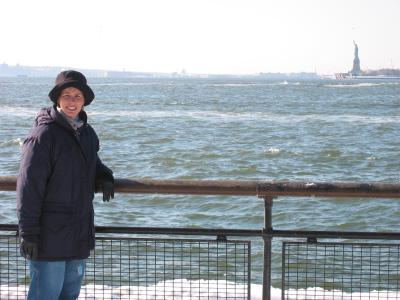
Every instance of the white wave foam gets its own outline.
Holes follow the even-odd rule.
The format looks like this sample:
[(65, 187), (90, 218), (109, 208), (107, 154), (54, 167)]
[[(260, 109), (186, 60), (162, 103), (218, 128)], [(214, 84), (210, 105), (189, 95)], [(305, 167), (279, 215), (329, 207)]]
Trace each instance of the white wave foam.
[[(134, 299), (138, 300), (143, 299), (164, 299), (168, 300), (179, 299), (206, 299), (210, 300), (219, 299), (232, 299), (238, 295), (242, 295), (245, 299), (247, 296), (247, 286), (221, 280), (220, 281), (214, 280), (207, 281), (205, 280), (189, 281), (184, 279), (162, 281), (155, 285), (147, 286), (128, 286), (114, 287), (90, 284), (82, 286), (79, 299)], [(21, 299), (25, 297), (29, 287), (20, 285), (18, 287), (12, 286), (0, 285), (0, 299)], [(251, 300), (262, 300), (262, 285), (251, 284)], [(280, 299), (280, 290), (272, 288), (272, 300), (276, 300)]]
[(381, 82), (377, 83), (367, 82), (363, 82), (359, 83), (343, 84), (328, 84), (324, 85), (325, 87), (340, 88), (356, 88), (371, 87), (375, 86), (394, 85), (399, 85), (400, 83), (400, 82)]
[(317, 287), (313, 288), (294, 290), (289, 290), (286, 292), (287, 296), (287, 299), (293, 299), (304, 300), (308, 299), (323, 300), (350, 299), (367, 299), (371, 300), (378, 299), (396, 299), (400, 296), (400, 292), (394, 291), (372, 291), (368, 293), (366, 292), (359, 292), (349, 293), (338, 290), (325, 290), (321, 288)]
[[(209, 300), (220, 299), (234, 299), (235, 293), (246, 292), (246, 286), (229, 282), (212, 280), (208, 281), (204, 280), (190, 281), (183, 279), (164, 281), (152, 286), (129, 286), (114, 287), (90, 284), (82, 286), (80, 295), (78, 299), (132, 299), (139, 300), (144, 298), (149, 299), (179, 299), (183, 300), (190, 299), (205, 299)], [(323, 300), (348, 299), (367, 299), (371, 300), (380, 299), (398, 299), (400, 296), (400, 292), (396, 291), (383, 291), (359, 292), (349, 293), (338, 290), (325, 290), (316, 286), (316, 288), (298, 289), (299, 290), (290, 289), (285, 292), (287, 299), (293, 299), (304, 300), (308, 299)], [(28, 287), (24, 286), (20, 286), (16, 287), (12, 286), (0, 285), (0, 299), (22, 299), (27, 293)], [(251, 284), (251, 300), (262, 300), (262, 286), (257, 284)], [(281, 300), (281, 290), (277, 288), (271, 287), (271, 300)], [(245, 294), (242, 298), (246, 298)]]
[(177, 110), (172, 111), (154, 110), (150, 111), (128, 110), (118, 110), (114, 111), (97, 111), (89, 112), (89, 115), (94, 116), (113, 117), (118, 118), (122, 117), (139, 118), (164, 118), (187, 119), (212, 120), (234, 121), (259, 120), (269, 120), (270, 122), (285, 123), (307, 122), (314, 121), (338, 123), (346, 122), (351, 123), (376, 124), (400, 123), (400, 115), (386, 116), (349, 115), (329, 115), (319, 114), (297, 115), (287, 115), (258, 112), (229, 112), (207, 111), (199, 111)]
[(281, 82), (277, 82), (257, 83), (222, 83), (206, 84), (206, 86), (223, 87), (243, 87), (262, 86), (272, 86), (291, 85), (299, 85), (302, 83), (298, 82), (293, 82), (283, 81)]
[(8, 116), (27, 117), (31, 117), (33, 120), (33, 117), (37, 114), (37, 110), (39, 109), (33, 109), (21, 107), (5, 106), (0, 106), (0, 116)]
[(374, 161), (372, 160), (376, 160), (379, 158), (375, 156), (369, 156), (371, 157), (367, 157), (367, 160)]
[(272, 147), (267, 150), (266, 151), (267, 154), (270, 155), (274, 156), (280, 154), (281, 150), (278, 148), (274, 148)]
[(16, 145), (22, 146), (23, 142), (24, 141), (20, 138), (15, 138), (17, 139), (12, 139), (7, 141), (1, 142), (0, 141), (0, 146), (6, 146), (13, 145), (18, 144)]
[(2, 81), (4, 82), (0, 82), (1, 85), (5, 85), (20, 86), (44, 86), (50, 88), (50, 84), (47, 82), (32, 82), (28, 81), (24, 82), (6, 82)]
[[(144, 118), (148, 119), (153, 118), (169, 118), (188, 119), (224, 121), (255, 121), (259, 120), (263, 121), (267, 119), (271, 122), (282, 123), (311, 122), (316, 121), (338, 123), (348, 122), (349, 123), (376, 124), (381, 124), (400, 123), (400, 115), (377, 116), (357, 115), (330, 115), (318, 114), (296, 115), (287, 115), (259, 112), (227, 112), (211, 111), (189, 110), (172, 110), (174, 111), (158, 110), (145, 111), (137, 110), (111, 110), (103, 111), (95, 109), (86, 111), (90, 117), (103, 117), (120, 119), (122, 117), (136, 118), (140, 119)], [(7, 106), (0, 106), (0, 117), (20, 117), (33, 119), (39, 109)]]
[(254, 86), (271, 85), (269, 84), (251, 83), (222, 83), (220, 84), (206, 84), (206, 86), (221, 87), (239, 87)]
[(177, 85), (175, 83), (171, 83), (155, 82), (117, 82), (115, 83), (92, 83), (89, 85), (94, 86), (150, 86), (154, 85), (165, 86)]
[[(116, 296), (127, 300), (126, 296), (130, 295), (129, 299), (156, 299), (208, 299), (212, 300), (217, 299), (230, 299), (235, 297), (235, 292), (242, 295), (244, 299), (247, 295), (246, 286), (237, 284), (231, 282), (211, 280), (209, 281), (204, 280), (190, 281), (183, 279), (173, 280), (160, 282), (156, 285), (148, 286), (119, 287), (115, 288), (91, 285), (83, 286), (79, 299), (91, 298), (95, 296), (94, 292), (102, 295), (102, 299), (115, 299)], [(253, 300), (257, 300), (261, 299), (261, 286), (252, 285), (255, 290), (251, 298)]]

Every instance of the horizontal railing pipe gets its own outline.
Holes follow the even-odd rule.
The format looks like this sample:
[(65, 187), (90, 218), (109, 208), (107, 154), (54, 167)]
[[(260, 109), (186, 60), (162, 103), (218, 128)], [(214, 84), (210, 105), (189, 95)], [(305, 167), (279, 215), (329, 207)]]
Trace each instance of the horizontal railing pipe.
[[(175, 228), (167, 227), (134, 227), (112, 226), (96, 226), (95, 229), (96, 233), (105, 234), (139, 234), (162, 235), (190, 235), (219, 236), (236, 236), (255, 237), (259, 237), (263, 235), (263, 230), (247, 229), (234, 229), (212, 228), (185, 228), (173, 227)], [(17, 233), (18, 228), (18, 224), (0, 224), (0, 231), (14, 232)]]
[[(273, 199), (280, 196), (329, 197), (378, 198), (400, 198), (400, 184), (373, 182), (366, 183), (340, 182), (327, 183), (319, 182), (277, 181), (212, 180), (177, 180), (133, 179), (115, 179), (115, 192), (122, 193), (174, 194), (193, 195), (219, 195), (242, 196), (256, 196), (264, 199), (265, 205), (264, 218), (265, 216), (264, 228), (260, 230), (203, 228), (175, 228), (131, 227), (96, 227), (96, 232), (105, 234), (112, 233), (186, 235), (213, 235), (223, 240), (228, 236), (261, 236), (264, 241), (263, 293), (262, 300), (271, 300), (270, 288), (271, 284), (271, 242), (273, 237), (284, 237), (306, 238), (310, 242), (315, 242), (318, 238), (377, 239), (400, 240), (400, 233), (383, 232), (355, 232), (321, 231), (275, 230), (272, 226), (272, 207)], [(0, 179), (0, 191), (16, 191), (16, 177), (3, 175)], [(17, 230), (16, 225), (0, 225), (0, 230), (11, 231)]]
[(342, 231), (309, 231), (287, 230), (274, 230), (270, 233), (273, 237), (288, 238), (318, 238), (351, 239), (360, 239), (383, 240), (400, 240), (400, 232), (364, 232)]
[[(400, 240), (400, 232), (357, 232), (349, 231), (345, 232), (341, 231), (325, 231), (273, 230), (266, 232), (262, 230), (252, 229), (234, 229), (212, 228), (204, 228), (152, 227), (137, 227), (109, 226), (95, 226), (96, 233), (105, 234), (113, 233), (114, 234), (143, 234), (166, 235), (184, 235), (233, 236), (260, 237), (264, 236), (286, 238), (327, 238), (360, 239), (389, 240)], [(12, 231), (16, 233), (18, 229), (18, 225), (14, 224), (0, 224), (0, 231)]]
[[(119, 193), (145, 193), (207, 195), (255, 196), (265, 197), (266, 196), (305, 196), (328, 197), (346, 197), (379, 198), (400, 198), (400, 184), (372, 182), (364, 183), (342, 182), (326, 183), (318, 182), (278, 181), (255, 181), (233, 180), (166, 180), (144, 179), (128, 179), (115, 179), (115, 191)], [(16, 187), (16, 177), (12, 176), (2, 176), (0, 179), (0, 190), (5, 191), (15, 191)]]

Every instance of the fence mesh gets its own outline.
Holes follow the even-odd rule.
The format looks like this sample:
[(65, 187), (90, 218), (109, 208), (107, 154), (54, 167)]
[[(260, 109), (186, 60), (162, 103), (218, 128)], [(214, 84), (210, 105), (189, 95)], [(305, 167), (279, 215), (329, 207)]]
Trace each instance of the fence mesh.
[(26, 287), (29, 283), (29, 279), (26, 275), (29, 273), (26, 262), (21, 256), (19, 250), (18, 238), (16, 236), (4, 235), (0, 235), (0, 299), (26, 299)]
[[(227, 241), (196, 239), (163, 239), (119, 238), (102, 237), (97, 239), (95, 250), (87, 261), (86, 272), (79, 299), (250, 299), (250, 241)], [(3, 235), (0, 238), (0, 299), (25, 299), (29, 282), (29, 269), (25, 260), (20, 256), (17, 236)]]
[(282, 299), (400, 299), (400, 244), (349, 243), (318, 243), (296, 242), (283, 242), (282, 258)]

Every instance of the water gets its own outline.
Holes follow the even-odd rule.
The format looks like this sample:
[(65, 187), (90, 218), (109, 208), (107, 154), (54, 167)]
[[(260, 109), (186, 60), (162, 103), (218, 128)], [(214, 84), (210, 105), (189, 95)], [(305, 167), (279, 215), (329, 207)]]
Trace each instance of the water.
[[(97, 95), (95, 101), (86, 108), (90, 121), (101, 139), (100, 155), (104, 162), (113, 169), (117, 178), (190, 179), (288, 180), (315, 181), (399, 182), (400, 176), (400, 81), (285, 81), (241, 79), (116, 79), (93, 78), (88, 80)], [(96, 225), (206, 227), (260, 229), (263, 225), (263, 202), (254, 197), (231, 197), (117, 194), (115, 201), (104, 203), (96, 196)], [(400, 217), (400, 201), (388, 199), (329, 199), (281, 197), (275, 200), (273, 210), (273, 226), (277, 229), (327, 230), (397, 231)], [(47, 95), (53, 84), (53, 78), (0, 78), (0, 176), (17, 176), (21, 145), (33, 122), (34, 116), (40, 108), (50, 104)], [(0, 217), (3, 223), (16, 223), (14, 193), (1, 192)], [(262, 248), (257, 241), (253, 249), (253, 282), (260, 283)], [(273, 259), (274, 265), (273, 285), (279, 288), (279, 258), (276, 254)], [(279, 245), (274, 245), (274, 253), (280, 252)]]
[[(176, 299), (183, 300), (195, 299), (206, 300), (231, 299), (238, 299), (232, 291), (221, 290), (217, 290), (217, 285), (221, 283), (205, 281), (190, 282), (185, 280), (176, 280), (175, 284), (178, 284), (186, 293), (180, 293), (180, 291), (175, 289), (166, 288), (163, 282), (147, 288), (141, 287), (121, 287), (115, 288), (104, 286), (87, 285), (82, 287), (79, 299), (101, 299), (105, 300), (118, 299), (130, 299), (141, 300), (145, 294), (147, 299), (155, 300), (158, 299), (172, 300)], [(288, 299), (307, 299), (324, 300), (347, 299), (366, 299), (370, 300), (381, 299), (396, 299), (400, 296), (398, 292), (376, 291), (369, 293), (356, 292), (351, 294), (343, 292), (339, 290), (324, 291), (320, 288), (298, 289), (295, 296), (285, 298)], [(17, 290), (13, 288), (2, 286), (7, 292), (0, 295), (7, 299), (23, 299), (27, 291), (27, 287), (23, 288), (21, 287)], [(260, 285), (251, 284), (251, 300), (262, 300), (262, 290)], [(271, 300), (281, 300), (281, 291), (276, 288), (271, 288)], [(203, 294), (201, 293), (205, 290), (212, 290), (212, 292)], [(229, 287), (234, 289), (234, 285)], [(197, 294), (197, 297), (192, 296)]]

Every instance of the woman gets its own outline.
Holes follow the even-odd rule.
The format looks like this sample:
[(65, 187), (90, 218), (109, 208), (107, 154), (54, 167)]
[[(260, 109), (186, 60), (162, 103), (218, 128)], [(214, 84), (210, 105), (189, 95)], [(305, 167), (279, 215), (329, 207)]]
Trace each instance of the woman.
[(83, 109), (93, 101), (94, 94), (83, 74), (76, 71), (70, 70), (61, 72), (56, 79), (56, 83), (49, 96), (54, 105), (41, 110), (36, 117), (34, 127), (24, 143), (19, 175), (17, 181), (17, 212), (18, 216), (21, 254), (29, 260), (31, 281), (27, 299), (76, 299), (79, 295), (85, 268), (85, 261), (94, 247), (95, 241), (93, 199), (96, 188), (102, 190), (104, 202), (114, 197), (112, 171), (104, 165), (98, 157), (99, 141), (94, 129), (87, 123), (87, 116)]

